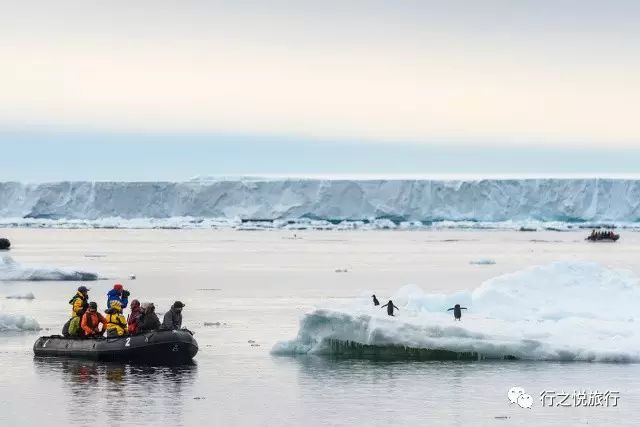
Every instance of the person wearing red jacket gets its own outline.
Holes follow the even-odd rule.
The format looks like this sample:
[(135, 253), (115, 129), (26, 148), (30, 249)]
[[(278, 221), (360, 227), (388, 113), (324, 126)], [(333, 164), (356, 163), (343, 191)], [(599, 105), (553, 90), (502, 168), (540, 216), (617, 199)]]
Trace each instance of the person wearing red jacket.
[[(90, 302), (88, 306), (88, 310), (83, 314), (81, 322), (81, 327), (86, 337), (101, 336), (106, 324), (105, 318), (97, 310), (97, 304), (94, 302)], [(102, 323), (102, 330), (98, 327)]]
[(128, 317), (127, 321), (128, 325), (128, 330), (130, 334), (135, 334), (139, 332), (139, 327), (143, 312), (141, 308), (140, 303), (136, 298), (131, 303), (131, 312)]

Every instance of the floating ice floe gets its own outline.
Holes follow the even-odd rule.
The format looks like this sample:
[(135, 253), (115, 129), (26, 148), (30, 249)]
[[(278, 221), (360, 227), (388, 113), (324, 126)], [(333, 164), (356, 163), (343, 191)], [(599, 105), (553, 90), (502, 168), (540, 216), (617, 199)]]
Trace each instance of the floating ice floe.
[(477, 259), (479, 260), (474, 260), (470, 261), (470, 264), (475, 265), (492, 265), (496, 264), (495, 260), (491, 259)]
[[(341, 356), (464, 358), (481, 358), (541, 360), (640, 362), (640, 331), (637, 326), (640, 291), (637, 278), (629, 271), (607, 269), (597, 264), (585, 263), (556, 262), (548, 265), (534, 267), (488, 280), (474, 290), (445, 294), (430, 294), (413, 285), (402, 287), (391, 299), (400, 308), (395, 317), (387, 317), (386, 311), (372, 306), (368, 299), (360, 298), (340, 307), (339, 302), (332, 302), (332, 309), (318, 308), (301, 318), (298, 335), (295, 339), (278, 343), (272, 349), (273, 354), (321, 354)], [(457, 304), (468, 307), (459, 323), (447, 310)]]
[(30, 293), (13, 295), (6, 296), (6, 299), (25, 300), (32, 300), (36, 298), (32, 292), (28, 292)]
[(8, 314), (0, 313), (0, 332), (21, 331), (37, 331), (41, 329), (38, 323), (35, 319), (27, 317), (20, 315)]
[(204, 325), (205, 327), (214, 326), (219, 327), (224, 326), (228, 326), (227, 323), (223, 322), (206, 322), (205, 320)]
[(92, 281), (98, 279), (98, 275), (94, 273), (76, 270), (66, 269), (61, 269), (43, 266), (38, 267), (23, 265), (15, 261), (8, 255), (4, 255), (0, 257), (0, 280), (9, 281)]

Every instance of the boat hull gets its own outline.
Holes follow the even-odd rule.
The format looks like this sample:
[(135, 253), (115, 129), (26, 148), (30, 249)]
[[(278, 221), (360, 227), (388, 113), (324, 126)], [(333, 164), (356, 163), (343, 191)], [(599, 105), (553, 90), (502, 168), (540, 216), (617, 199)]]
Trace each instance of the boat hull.
[(38, 338), (33, 347), (34, 352), (36, 356), (51, 357), (69, 357), (105, 361), (128, 361), (144, 363), (189, 363), (198, 352), (198, 345), (191, 332), (186, 330), (171, 331), (167, 330), (160, 330), (135, 335), (112, 338), (68, 338), (56, 335)]

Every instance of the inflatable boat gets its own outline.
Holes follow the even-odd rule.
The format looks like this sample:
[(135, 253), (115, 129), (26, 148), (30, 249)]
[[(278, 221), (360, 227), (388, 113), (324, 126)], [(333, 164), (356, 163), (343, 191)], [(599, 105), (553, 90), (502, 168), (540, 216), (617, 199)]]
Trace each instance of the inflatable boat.
[(596, 242), (615, 242), (620, 239), (620, 235), (618, 234), (612, 233), (611, 235), (595, 236), (591, 235), (586, 238), (587, 241)]
[(11, 244), (9, 240), (5, 238), (0, 238), (0, 250), (6, 250), (10, 249)]
[(160, 330), (134, 335), (110, 338), (70, 338), (57, 335), (40, 337), (34, 344), (33, 348), (36, 356), (70, 357), (81, 358), (103, 361), (127, 361), (143, 363), (189, 363), (198, 352), (198, 345), (191, 331), (183, 330)]

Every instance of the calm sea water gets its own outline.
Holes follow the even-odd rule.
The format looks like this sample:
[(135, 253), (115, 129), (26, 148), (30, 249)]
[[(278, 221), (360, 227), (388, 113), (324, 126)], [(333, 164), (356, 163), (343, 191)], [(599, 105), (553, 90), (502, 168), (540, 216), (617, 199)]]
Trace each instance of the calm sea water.
[[(371, 288), (383, 296), (410, 282), (435, 291), (448, 291), (474, 287), (487, 278), (530, 265), (560, 259), (594, 260), (612, 266), (636, 269), (634, 264), (640, 239), (634, 234), (617, 246), (584, 245), (579, 233), (441, 232), (318, 232), (298, 234), (298, 240), (285, 232), (72, 230), (2, 230), (14, 241), (13, 259), (26, 264), (81, 267), (110, 278), (91, 283), (91, 295), (102, 306), (107, 289), (118, 279), (143, 301), (154, 301), (162, 313), (175, 298), (186, 302), (183, 323), (195, 332), (201, 349), (193, 365), (177, 367), (136, 366), (61, 359), (34, 359), (31, 347), (39, 333), (3, 333), (0, 337), (0, 425), (205, 425), (272, 426), (293, 425), (634, 425), (640, 414), (640, 364), (520, 362), (380, 362), (361, 360), (335, 360), (318, 357), (276, 357), (268, 353), (275, 342), (295, 336), (300, 315), (317, 303), (354, 297)], [(23, 314), (36, 318), (45, 330), (41, 334), (57, 333), (69, 312), (68, 301), (78, 283), (48, 282), (0, 282), (0, 311)], [(617, 408), (542, 407), (538, 394), (543, 391), (595, 390), (620, 392)], [(535, 398), (532, 409), (523, 409), (507, 401), (507, 390), (519, 385)], [(34, 301), (5, 300), (3, 296), (30, 291), (37, 295)], [(469, 260), (481, 257), (496, 259), (495, 266), (471, 266)], [(137, 280), (127, 280), (128, 274), (136, 274)]]

